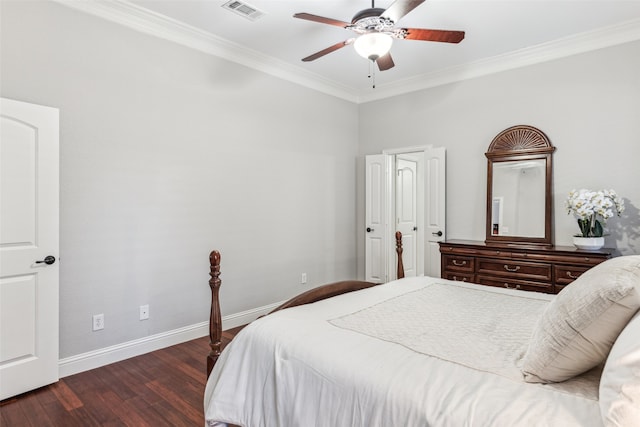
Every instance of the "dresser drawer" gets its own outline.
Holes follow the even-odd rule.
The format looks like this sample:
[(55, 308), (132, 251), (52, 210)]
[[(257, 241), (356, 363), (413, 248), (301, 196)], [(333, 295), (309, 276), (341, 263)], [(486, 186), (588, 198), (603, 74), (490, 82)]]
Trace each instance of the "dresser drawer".
[(464, 282), (474, 282), (474, 275), (472, 274), (468, 274), (456, 272), (446, 271), (442, 273), (442, 277), (445, 279)]
[(477, 269), (478, 275), (498, 276), (508, 278), (538, 280), (548, 282), (552, 282), (552, 268), (551, 264), (545, 263), (536, 263), (496, 259), (498, 260), (480, 258), (476, 260), (478, 264)]
[(616, 250), (605, 248), (595, 251), (586, 251), (567, 246), (521, 246), (514, 244), (499, 245), (467, 240), (451, 240), (439, 243), (441, 255), (441, 277), (446, 279), (476, 283), (492, 286), (550, 293), (557, 293), (590, 268), (614, 256)]
[(523, 280), (519, 280), (507, 278), (501, 278), (482, 276), (478, 276), (477, 283), (484, 285), (504, 288), (515, 289), (548, 293), (555, 293), (554, 285), (550, 282), (534, 282)]
[(597, 256), (590, 256), (583, 253), (579, 254), (558, 254), (552, 255), (548, 254), (528, 253), (517, 254), (524, 261), (528, 260), (535, 261), (550, 262), (555, 264), (558, 263), (562, 263), (576, 265), (581, 265), (587, 268), (597, 265), (607, 259), (609, 257)]
[(570, 283), (576, 279), (582, 274), (590, 268), (584, 266), (566, 265), (554, 265), (554, 271), (555, 283), (558, 285), (566, 285)]
[(477, 251), (477, 257), (498, 258), (512, 258), (515, 254), (508, 250), (503, 248), (485, 248)]
[(456, 255), (443, 255), (443, 263), (444, 271), (449, 272), (456, 272), (473, 274), (474, 270), (475, 258)]

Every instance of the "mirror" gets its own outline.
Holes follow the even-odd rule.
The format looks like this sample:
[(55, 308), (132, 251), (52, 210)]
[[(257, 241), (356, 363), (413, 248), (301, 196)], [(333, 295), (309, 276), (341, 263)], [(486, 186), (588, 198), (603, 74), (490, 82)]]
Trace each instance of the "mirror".
[(552, 178), (552, 154), (555, 149), (544, 133), (534, 127), (522, 125), (512, 127), (503, 131), (494, 138), (486, 154), (488, 161), (486, 243), (495, 245), (540, 246), (552, 246), (551, 192)]

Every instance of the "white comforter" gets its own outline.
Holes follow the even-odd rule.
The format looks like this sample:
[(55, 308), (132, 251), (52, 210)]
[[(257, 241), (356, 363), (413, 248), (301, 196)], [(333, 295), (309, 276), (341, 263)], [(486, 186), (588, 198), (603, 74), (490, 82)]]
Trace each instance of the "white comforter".
[[(284, 310), (260, 319), (243, 329), (221, 355), (209, 379), (205, 393), (205, 420), (210, 427), (230, 423), (248, 427), (375, 426), (601, 426), (597, 397), (598, 373), (593, 372), (562, 384), (546, 385), (525, 383), (519, 376), (517, 367), (526, 348), (528, 334), (545, 305), (553, 296), (535, 293), (468, 285), (434, 278), (422, 277), (404, 279), (308, 305)], [(516, 302), (522, 315), (510, 320), (500, 316), (501, 308)], [(479, 306), (467, 308), (464, 316), (458, 315), (462, 304), (474, 305), (476, 293)], [(423, 298), (426, 310), (418, 309)], [(450, 339), (460, 332), (465, 337)], [(498, 357), (500, 364), (491, 363)]]

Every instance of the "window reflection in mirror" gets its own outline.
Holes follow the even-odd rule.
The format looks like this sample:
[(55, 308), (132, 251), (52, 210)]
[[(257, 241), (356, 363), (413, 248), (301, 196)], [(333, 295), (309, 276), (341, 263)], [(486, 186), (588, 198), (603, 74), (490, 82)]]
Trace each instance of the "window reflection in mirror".
[(545, 199), (546, 159), (534, 159), (530, 160), (497, 162), (493, 163), (491, 235), (498, 236), (512, 236), (545, 238)]

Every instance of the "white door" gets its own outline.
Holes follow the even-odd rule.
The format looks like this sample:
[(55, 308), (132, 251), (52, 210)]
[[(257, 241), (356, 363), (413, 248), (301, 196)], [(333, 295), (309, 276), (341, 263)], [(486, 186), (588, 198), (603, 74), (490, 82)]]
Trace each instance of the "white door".
[(426, 227), (425, 234), (426, 241), (425, 254), (425, 275), (435, 277), (441, 277), (441, 258), (438, 242), (445, 240), (446, 202), (446, 152), (444, 147), (425, 149), (425, 168), (426, 192), (427, 196), (425, 200)]
[(368, 155), (365, 160), (366, 164), (365, 193), (365, 280), (376, 283), (383, 283), (387, 281), (386, 262), (386, 252), (387, 248), (385, 239), (386, 225), (386, 186), (387, 168), (385, 155)]
[(0, 103), (0, 399), (3, 399), (58, 381), (58, 290), (59, 210), (59, 182), (58, 109), (4, 99)]
[[(446, 149), (441, 147), (437, 148), (426, 147), (419, 151), (415, 149), (400, 150), (390, 153), (366, 156), (365, 225), (367, 229), (365, 247), (365, 281), (383, 282), (395, 278), (396, 267), (395, 236), (396, 226), (403, 234), (403, 261), (405, 265), (405, 276), (422, 275), (441, 277), (441, 260), (438, 242), (445, 240), (446, 203)], [(415, 192), (416, 196), (412, 206), (405, 195)], [(387, 174), (388, 170), (398, 170), (397, 164), (402, 172)], [(416, 183), (408, 178), (412, 175), (416, 177)], [(416, 218), (415, 222), (410, 219), (412, 215)], [(401, 194), (399, 199), (395, 193)]]
[[(419, 222), (418, 195), (420, 186), (418, 176), (419, 170), (422, 166), (420, 161), (423, 157), (423, 153), (412, 153), (410, 154), (399, 154), (396, 156), (395, 217), (396, 226), (394, 233), (399, 230), (402, 234), (402, 247), (403, 251), (402, 255), (405, 277), (412, 277), (420, 274), (417, 261), (417, 254), (422, 251), (418, 248), (418, 234)], [(395, 256), (393, 262), (397, 263), (397, 256)]]

